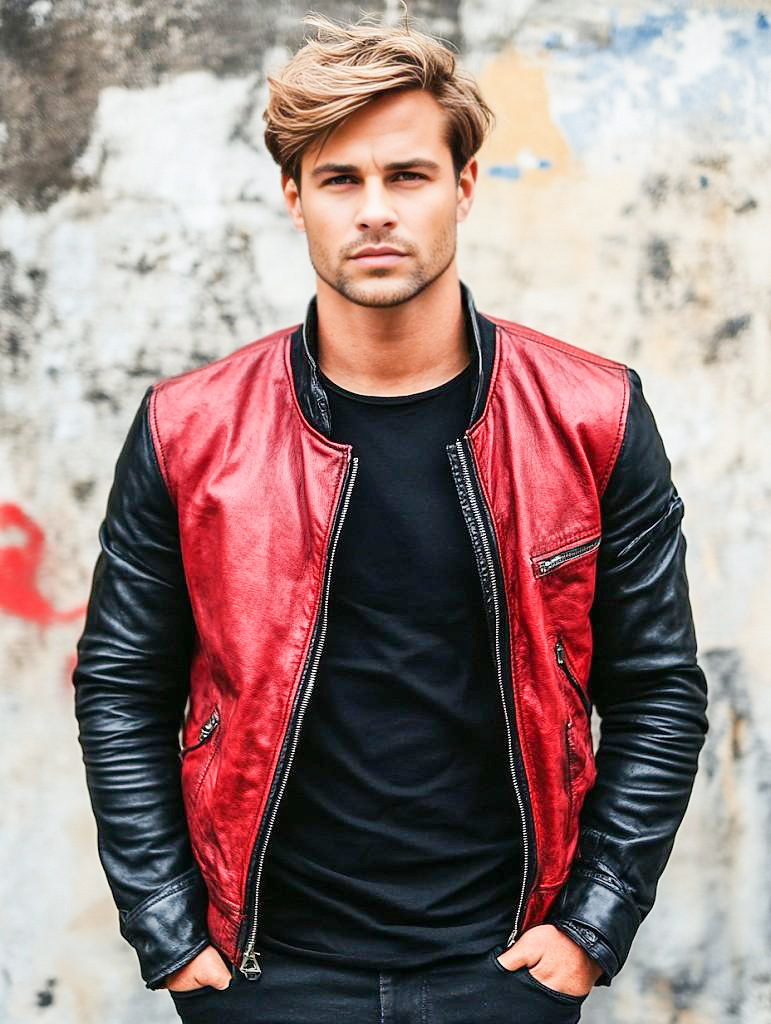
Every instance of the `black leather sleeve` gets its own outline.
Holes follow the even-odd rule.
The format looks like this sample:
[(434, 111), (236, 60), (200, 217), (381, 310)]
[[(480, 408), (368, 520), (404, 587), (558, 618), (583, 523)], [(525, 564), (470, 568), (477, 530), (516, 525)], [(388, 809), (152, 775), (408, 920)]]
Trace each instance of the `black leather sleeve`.
[(624, 964), (637, 929), (654, 904), (657, 883), (669, 857), (692, 790), (699, 754), (708, 731), (706, 678), (697, 663), (697, 649), (685, 565), (686, 541), (682, 532), (683, 502), (671, 480), (671, 467), (637, 373), (627, 367), (632, 392), (623, 445), (602, 500), (602, 536), (592, 610), (593, 656), (590, 677), (591, 695), (600, 717), (600, 740), (596, 754), (597, 778), (582, 808), (579, 849), (567, 882), (547, 920), (566, 933), (604, 968), (596, 984), (607, 985)]
[(119, 457), (99, 537), (101, 550), (96, 564), (84, 630), (78, 644), (78, 657), (73, 676), (75, 708), (90, 800), (97, 826), (98, 852), (118, 910), (121, 935), (136, 949), (145, 986), (158, 989), (164, 977), (190, 960), (209, 943), (206, 921), (207, 892), (192, 854), (180, 787), (179, 732), (189, 687), (189, 669), (194, 630), (180, 553), (177, 517), (157, 464), (148, 422), (149, 388), (135, 417)]

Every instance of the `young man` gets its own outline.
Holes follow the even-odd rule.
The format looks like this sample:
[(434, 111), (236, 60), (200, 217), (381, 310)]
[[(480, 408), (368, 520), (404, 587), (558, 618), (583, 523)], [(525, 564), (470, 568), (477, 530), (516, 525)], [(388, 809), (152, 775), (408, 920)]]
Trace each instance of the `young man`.
[[(319, 31), (271, 82), (265, 139), (279, 165), (288, 214), (306, 236), (318, 283), (304, 322), (248, 345), (214, 364), (155, 384), (143, 399), (117, 464), (74, 681), (78, 720), (101, 857), (119, 912), (121, 934), (136, 948), (147, 987), (169, 989), (182, 1020), (292, 1022), (434, 1021), (448, 1024), (575, 1021), (593, 984), (611, 984), (648, 910), (687, 805), (706, 729), (706, 682), (697, 662), (681, 528), (683, 505), (638, 376), (632, 368), (479, 311), (455, 269), (456, 229), (471, 207), (477, 174), (476, 154), (491, 118), (476, 86), (439, 42), (409, 29), (313, 22)], [(592, 703), (601, 715), (602, 737), (595, 757), (590, 727)]]

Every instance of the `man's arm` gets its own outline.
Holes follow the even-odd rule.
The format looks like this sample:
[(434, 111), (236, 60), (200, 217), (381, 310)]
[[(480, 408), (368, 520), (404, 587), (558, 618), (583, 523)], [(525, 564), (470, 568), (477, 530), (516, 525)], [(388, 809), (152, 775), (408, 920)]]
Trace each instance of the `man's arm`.
[(631, 389), (629, 412), (622, 448), (601, 502), (603, 539), (599, 550), (595, 598), (591, 613), (593, 640), (590, 693), (601, 718), (601, 736), (596, 755), (597, 778), (582, 807), (579, 849), (568, 880), (547, 920), (579, 944), (604, 969), (596, 984), (607, 985), (624, 964), (637, 929), (654, 904), (657, 883), (669, 857), (692, 790), (699, 754), (708, 729), (706, 679), (696, 660), (696, 643), (685, 564), (686, 542), (681, 529), (684, 505), (671, 480), (671, 467), (637, 373), (627, 367)]
[(179, 547), (177, 517), (157, 464), (147, 419), (152, 387), (145, 394), (119, 457), (105, 517), (99, 532), (101, 551), (96, 564), (84, 631), (78, 643), (78, 661), (73, 675), (76, 713), (90, 799), (98, 829), (98, 852), (118, 910), (121, 935), (136, 949), (146, 987), (153, 989), (210, 943), (206, 926), (207, 892), (191, 850), (180, 785), (178, 733), (189, 688), (189, 668), (194, 629)]

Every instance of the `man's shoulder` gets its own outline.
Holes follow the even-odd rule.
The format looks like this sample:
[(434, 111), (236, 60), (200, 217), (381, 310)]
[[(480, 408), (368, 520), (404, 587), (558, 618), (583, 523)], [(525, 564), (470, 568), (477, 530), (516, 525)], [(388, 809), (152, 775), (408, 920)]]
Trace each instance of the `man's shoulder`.
[(194, 396), (204, 391), (209, 391), (214, 387), (218, 392), (223, 385), (229, 389), (237, 385), (238, 381), (252, 376), (276, 361), (283, 364), (284, 344), (300, 324), (293, 324), (251, 341), (213, 361), (177, 374), (159, 379), (152, 389), (157, 393), (162, 392), (167, 399), (183, 400), (186, 395)]
[(596, 366), (621, 371), (628, 370), (626, 364), (584, 347), (571, 343), (515, 321), (485, 313), (480, 314), (498, 326), (502, 333), (502, 338), (532, 359), (540, 358), (550, 362), (560, 358), (579, 361)]

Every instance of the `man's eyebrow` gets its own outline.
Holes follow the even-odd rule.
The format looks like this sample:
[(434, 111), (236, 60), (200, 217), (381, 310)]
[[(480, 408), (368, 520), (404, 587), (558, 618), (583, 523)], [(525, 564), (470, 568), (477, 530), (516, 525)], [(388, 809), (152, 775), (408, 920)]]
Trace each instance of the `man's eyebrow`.
[[(385, 170), (390, 171), (407, 170), (418, 167), (436, 171), (440, 170), (440, 164), (425, 158), (415, 158), (408, 160), (393, 162), (385, 165)], [(327, 163), (316, 167), (310, 175), (315, 178), (328, 173), (341, 174), (355, 174), (361, 170), (358, 166), (351, 164), (343, 164)]]

